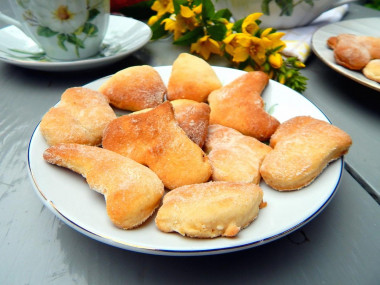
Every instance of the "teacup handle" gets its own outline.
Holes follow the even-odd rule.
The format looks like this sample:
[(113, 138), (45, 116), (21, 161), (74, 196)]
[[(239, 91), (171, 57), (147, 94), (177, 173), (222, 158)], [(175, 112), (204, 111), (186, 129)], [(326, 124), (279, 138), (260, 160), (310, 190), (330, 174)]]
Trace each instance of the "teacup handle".
[(4, 14), (0, 11), (0, 21), (1, 21), (8, 24), (13, 25), (17, 27), (23, 31), (22, 26), (20, 22)]

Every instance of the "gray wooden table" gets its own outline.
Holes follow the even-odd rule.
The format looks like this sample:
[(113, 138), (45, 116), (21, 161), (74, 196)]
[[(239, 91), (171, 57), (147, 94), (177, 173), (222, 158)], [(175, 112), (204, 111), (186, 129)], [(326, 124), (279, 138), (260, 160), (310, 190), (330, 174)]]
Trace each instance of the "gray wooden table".
[[(0, 276), (0, 284), (195, 284), (199, 283), (276, 284), (380, 284), (380, 208), (378, 202), (380, 190), (380, 115), (379, 92), (369, 89), (338, 74), (330, 69), (314, 56), (309, 59), (304, 73), (309, 79), (309, 86), (304, 95), (318, 106), (334, 123), (352, 136), (354, 143), (346, 159), (346, 166), (337, 193), (323, 212), (305, 226), (283, 238), (252, 249), (226, 254), (196, 257), (173, 257), (142, 254), (119, 249), (88, 238), (64, 224), (44, 207), (34, 192), (27, 170), (27, 151), (29, 139), (44, 113), (59, 100), (61, 94), (68, 87), (79, 86), (129, 66), (138, 64), (163, 65), (171, 64), (181, 50), (173, 47), (166, 40), (149, 44), (129, 57), (111, 66), (89, 71), (62, 73), (35, 71), (0, 63)], [(345, 19), (380, 16), (379, 12), (352, 4)], [(4, 13), (9, 9), (6, 3), (2, 0), (0, 8)]]

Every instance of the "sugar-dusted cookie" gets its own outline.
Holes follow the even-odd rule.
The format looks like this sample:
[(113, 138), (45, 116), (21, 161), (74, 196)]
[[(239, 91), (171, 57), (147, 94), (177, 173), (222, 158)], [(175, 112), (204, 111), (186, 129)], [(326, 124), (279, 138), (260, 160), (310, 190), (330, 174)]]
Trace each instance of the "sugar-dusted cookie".
[(337, 63), (349, 69), (354, 70), (361, 70), (367, 65), (370, 60), (375, 59), (380, 59), (380, 37), (375, 37), (359, 35), (349, 34), (339, 34), (339, 35), (331, 37), (327, 40), (327, 44), (334, 52), (334, 58)]
[(123, 110), (136, 111), (148, 108), (152, 108), (157, 106), (163, 102), (167, 90), (165, 85), (161, 78), (160, 74), (152, 67), (147, 65), (143, 65), (141, 66), (132, 66), (117, 72), (113, 75), (105, 82), (100, 86), (99, 91), (109, 98), (111, 105)]
[(43, 136), (49, 145), (53, 145), (59, 143), (77, 143), (89, 145), (98, 145), (101, 143), (103, 131), (110, 121), (117, 117), (110, 106), (107, 97), (96, 91), (87, 88), (79, 87), (68, 88), (62, 95), (60, 102), (46, 113), (41, 120), (40, 129)]
[(380, 83), (380, 59), (376, 59), (369, 61), (369, 62), (365, 67), (364, 66), (363, 73), (368, 79), (373, 80), (379, 83)]
[(186, 53), (181, 53), (174, 62), (172, 66), (172, 69), (168, 84), (168, 95), (167, 93), (168, 100), (183, 99), (188, 99), (200, 102), (206, 101), (210, 92), (221, 87), (222, 85), (216, 74), (208, 62), (196, 56)]
[(209, 122), (210, 111), (210, 107), (206, 103), (202, 103), (191, 100), (185, 99), (177, 99), (177, 100), (170, 101), (174, 108), (175, 117), (179, 125), (185, 132), (191, 140), (201, 147), (203, 147), (207, 134)]
[[(148, 168), (128, 158), (108, 150), (93, 146), (89, 146), (77, 144), (59, 144), (49, 148), (44, 152), (43, 157), (47, 162), (70, 169), (84, 176), (90, 188), (104, 195), (106, 200), (106, 207), (109, 218), (118, 228), (129, 229), (137, 227), (152, 215), (154, 211), (159, 205), (164, 192), (164, 187), (162, 183), (155, 173)], [(88, 201), (82, 201), (84, 204)]]
[(253, 71), (244, 74), (221, 88), (212, 92), (208, 98), (211, 110), (210, 117), (210, 124), (217, 124), (233, 128), (245, 135), (251, 136), (261, 141), (268, 140), (279, 125), (279, 121), (264, 110), (264, 103), (261, 94), (268, 83), (269, 79), (265, 73), (260, 71)]
[(157, 107), (147, 111), (122, 116), (112, 121), (105, 130), (102, 144), (104, 148), (111, 150), (128, 157), (142, 164), (146, 165), (156, 173), (168, 189), (172, 189), (184, 185), (204, 182), (208, 180), (211, 175), (211, 165), (206, 155), (199, 146), (190, 140), (175, 120), (173, 107), (169, 101), (167, 101)]
[(337, 159), (347, 153), (352, 143), (350, 136), (342, 130), (324, 121), (307, 116), (299, 116), (288, 120), (280, 125), (270, 140), (270, 144), (274, 149), (265, 157), (260, 170), (263, 180), (271, 187), (281, 191), (294, 190), (299, 189), (308, 185), (317, 177), (330, 162)]
[(248, 183), (216, 182), (210, 182), (206, 183), (190, 185), (177, 188), (173, 190), (164, 196), (163, 203), (158, 212), (155, 221), (158, 228), (164, 232), (177, 232), (182, 235), (191, 237), (202, 238), (212, 238), (220, 236), (232, 237), (237, 235), (241, 229), (246, 227), (258, 216), (260, 205), (263, 199), (263, 192), (257, 184)]
[(205, 150), (208, 155), (210, 161), (213, 169), (212, 180), (217, 181), (244, 182), (258, 184), (261, 178), (259, 170), (264, 157), (273, 149), (271, 147), (263, 143), (252, 137), (243, 135), (234, 129), (218, 125), (210, 125), (205, 145)]

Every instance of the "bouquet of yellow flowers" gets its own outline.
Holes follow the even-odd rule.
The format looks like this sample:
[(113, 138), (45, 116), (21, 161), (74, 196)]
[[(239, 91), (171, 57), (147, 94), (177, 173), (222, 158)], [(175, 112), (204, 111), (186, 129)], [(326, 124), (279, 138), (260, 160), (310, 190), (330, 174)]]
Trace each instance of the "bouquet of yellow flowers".
[(216, 11), (211, 0), (155, 0), (150, 8), (157, 13), (149, 18), (148, 23), (151, 27), (153, 34), (152, 39), (156, 40), (170, 33), (173, 33), (173, 44), (180, 45), (189, 45), (191, 53), (197, 53), (207, 61), (211, 54), (226, 57), (236, 68), (248, 71), (261, 70), (268, 74), (270, 78), (288, 86), (299, 92), (303, 92), (306, 88), (307, 78), (301, 75), (300, 70), (305, 65), (294, 57), (284, 57), (280, 52), (287, 46), (281, 39), (284, 34), (272, 28), (260, 29), (260, 18), (263, 13), (253, 13), (242, 19), (235, 21), (231, 21), (232, 15), (228, 8)]

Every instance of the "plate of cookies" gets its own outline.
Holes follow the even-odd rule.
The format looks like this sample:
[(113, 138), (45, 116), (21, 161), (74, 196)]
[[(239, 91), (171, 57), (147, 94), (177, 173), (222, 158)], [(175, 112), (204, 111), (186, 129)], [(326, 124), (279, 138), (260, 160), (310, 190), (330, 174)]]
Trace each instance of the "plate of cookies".
[(380, 34), (378, 28), (380, 24), (380, 18), (363, 18), (343, 21), (323, 26), (314, 33), (312, 39), (312, 48), (315, 54), (326, 64), (332, 69), (353, 80), (363, 85), (371, 88), (380, 92)]
[(91, 82), (82, 87), (70, 87), (63, 93), (59, 102), (46, 112), (31, 138), (28, 151), (29, 172), (35, 191), (45, 206), (69, 226), (91, 238), (122, 249), (158, 255), (208, 255), (237, 251), (261, 245), (282, 237), (302, 226), (319, 214), (334, 196), (342, 174), (344, 154), (348, 152), (352, 142), (350, 136), (337, 127), (332, 125), (321, 110), (297, 92), (268, 78), (265, 73), (258, 71), (249, 72), (223, 67), (212, 66), (202, 59), (191, 54), (181, 53), (171, 66), (154, 67), (146, 65), (129, 67), (109, 76)]

